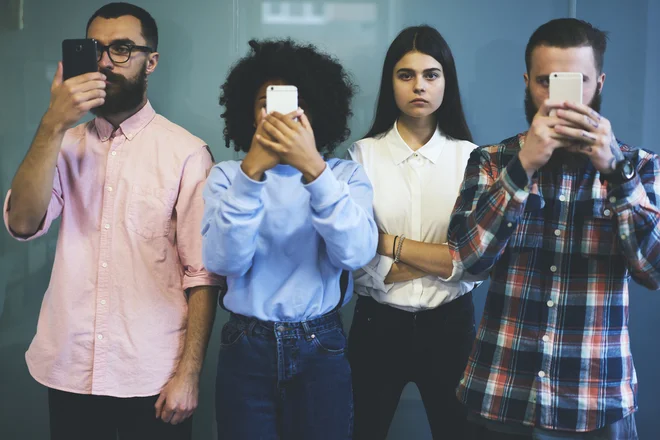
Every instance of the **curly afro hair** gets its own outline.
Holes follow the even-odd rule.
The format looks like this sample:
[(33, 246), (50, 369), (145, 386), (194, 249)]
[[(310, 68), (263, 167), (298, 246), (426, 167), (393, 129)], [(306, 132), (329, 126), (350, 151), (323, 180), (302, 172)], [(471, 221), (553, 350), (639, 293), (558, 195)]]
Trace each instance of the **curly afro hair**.
[(298, 88), (299, 97), (304, 100), (307, 106), (306, 111), (311, 117), (317, 147), (321, 153), (331, 154), (337, 146), (347, 139), (350, 134), (347, 121), (351, 115), (351, 100), (354, 94), (354, 86), (347, 73), (337, 60), (326, 54), (321, 52), (314, 45), (301, 45), (287, 38), (286, 40), (251, 40), (249, 44), (251, 48), (250, 53), (234, 65), (222, 87), (219, 102), (226, 109), (221, 115), (225, 121), (224, 136), (227, 148), (233, 143), (236, 151), (248, 151), (255, 132), (254, 121), (254, 104), (257, 92), (262, 85), (270, 80), (279, 79)]

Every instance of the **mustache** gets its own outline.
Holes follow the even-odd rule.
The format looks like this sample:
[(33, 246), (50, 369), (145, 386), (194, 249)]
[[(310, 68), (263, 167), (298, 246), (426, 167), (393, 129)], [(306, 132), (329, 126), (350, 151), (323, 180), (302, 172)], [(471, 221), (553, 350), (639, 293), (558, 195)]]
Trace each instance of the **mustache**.
[(106, 68), (102, 68), (98, 70), (100, 71), (99, 72), (106, 76), (106, 80), (110, 82), (121, 82), (126, 80), (126, 78), (119, 74), (117, 74)]

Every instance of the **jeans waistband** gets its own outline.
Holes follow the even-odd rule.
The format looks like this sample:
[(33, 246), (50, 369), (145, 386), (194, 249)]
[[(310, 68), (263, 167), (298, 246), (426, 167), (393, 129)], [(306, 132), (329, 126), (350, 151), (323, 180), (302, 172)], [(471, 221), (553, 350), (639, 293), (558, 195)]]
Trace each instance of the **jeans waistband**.
[(246, 334), (268, 336), (274, 338), (278, 336), (285, 338), (290, 338), (309, 337), (315, 334), (320, 334), (338, 328), (342, 328), (342, 324), (340, 316), (337, 311), (333, 311), (308, 321), (294, 322), (264, 321), (254, 318), (232, 313), (230, 316), (230, 322), (237, 326), (238, 329), (246, 332)]

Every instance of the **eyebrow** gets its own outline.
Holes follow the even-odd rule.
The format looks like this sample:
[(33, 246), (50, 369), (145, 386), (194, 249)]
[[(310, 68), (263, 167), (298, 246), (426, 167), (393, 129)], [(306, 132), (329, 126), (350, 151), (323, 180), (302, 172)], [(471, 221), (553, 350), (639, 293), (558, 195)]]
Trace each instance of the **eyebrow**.
[[(441, 68), (437, 68), (435, 67), (433, 68), (424, 69), (422, 72), (425, 73), (436, 71), (442, 72)], [(397, 73), (402, 72), (415, 72), (415, 70), (411, 68), (400, 68), (397, 72)]]
[(111, 41), (108, 45), (118, 44), (131, 45), (137, 45), (134, 41), (128, 38), (122, 38), (120, 39), (116, 39)]

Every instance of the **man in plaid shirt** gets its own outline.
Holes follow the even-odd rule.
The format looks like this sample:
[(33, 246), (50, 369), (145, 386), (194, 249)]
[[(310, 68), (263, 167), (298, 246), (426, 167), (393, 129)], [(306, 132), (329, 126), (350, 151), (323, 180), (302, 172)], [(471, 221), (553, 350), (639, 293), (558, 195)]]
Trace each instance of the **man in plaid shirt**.
[[(495, 145), (481, 147), (472, 153), (449, 229), (450, 247), (456, 266), (473, 276), (490, 272), (491, 281), (482, 321), (468, 364), (458, 389), (458, 397), (469, 408), (478, 439), (552, 438), (609, 439), (637, 439), (635, 421), (637, 380), (632, 360), (628, 330), (629, 278), (653, 290), (660, 288), (660, 162), (658, 156), (646, 150), (632, 148), (616, 140), (610, 122), (599, 114), (601, 94), (605, 78), (602, 69), (607, 35), (585, 22), (574, 19), (557, 19), (544, 24), (531, 36), (526, 51), (526, 111), (530, 130)], [(590, 105), (548, 101), (549, 75), (553, 72), (581, 72), (584, 77), (582, 101)]]

